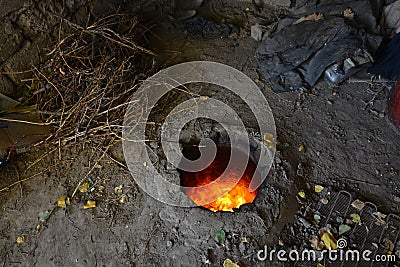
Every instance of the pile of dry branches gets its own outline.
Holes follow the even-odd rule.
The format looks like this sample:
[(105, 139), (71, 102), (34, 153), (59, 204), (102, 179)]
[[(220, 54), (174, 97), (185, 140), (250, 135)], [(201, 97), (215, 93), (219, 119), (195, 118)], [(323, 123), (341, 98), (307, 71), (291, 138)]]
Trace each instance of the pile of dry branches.
[(85, 28), (62, 19), (61, 25), (72, 28), (72, 33), (63, 38), (59, 38), (58, 42), (53, 50), (49, 53), (50, 59), (40, 67), (35, 69), (36, 90), (34, 94), (37, 99), (37, 107), (44, 123), (55, 128), (53, 132), (45, 141), (46, 144), (63, 144), (85, 140), (92, 140), (96, 138), (109, 137), (120, 138), (125, 109), (139, 81), (146, 76), (143, 55), (153, 55), (150, 51), (137, 44), (143, 37), (144, 29), (139, 26), (135, 17), (122, 14), (117, 14), (102, 19)]

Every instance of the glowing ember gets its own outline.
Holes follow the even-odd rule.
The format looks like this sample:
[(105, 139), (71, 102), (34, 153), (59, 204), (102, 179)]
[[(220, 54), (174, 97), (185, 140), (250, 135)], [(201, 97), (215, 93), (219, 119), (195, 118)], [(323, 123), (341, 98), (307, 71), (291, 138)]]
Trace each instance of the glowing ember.
[[(195, 203), (212, 211), (229, 211), (233, 212), (233, 208), (238, 208), (242, 205), (248, 203), (252, 203), (257, 195), (258, 191), (249, 192), (249, 186), (252, 178), (256, 170), (256, 165), (244, 152), (239, 149), (233, 149), (232, 153), (238, 153), (243, 159), (248, 161), (247, 167), (241, 178), (240, 176), (240, 170), (233, 169), (226, 170), (230, 158), (231, 148), (224, 146), (218, 146), (217, 154), (213, 162), (204, 170), (197, 172), (188, 172), (182, 171), (182, 185), (185, 187), (194, 187), (185, 190), (185, 194)], [(190, 148), (183, 151), (189, 159), (188, 153), (194, 158), (197, 151), (191, 151), (195, 148)], [(236, 185), (232, 189), (232, 181), (238, 181)], [(199, 187), (209, 184), (211, 184), (207, 187)], [(210, 203), (210, 199), (215, 200)], [(256, 175), (260, 176), (257, 171)]]

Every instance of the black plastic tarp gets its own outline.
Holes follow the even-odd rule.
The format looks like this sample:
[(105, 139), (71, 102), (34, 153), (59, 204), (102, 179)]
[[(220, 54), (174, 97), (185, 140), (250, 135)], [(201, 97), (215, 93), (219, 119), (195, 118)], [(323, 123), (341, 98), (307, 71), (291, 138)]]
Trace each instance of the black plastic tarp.
[(383, 48), (377, 57), (378, 58), (376, 63), (367, 70), (372, 74), (380, 75), (385, 78), (392, 80), (396, 80), (400, 75), (400, 33), (397, 33), (390, 41), (387, 46)]
[[(372, 55), (379, 46), (382, 38), (374, 34), (378, 28), (374, 14), (373, 5), (368, 1), (334, 1), (313, 0), (311, 1), (300, 1), (296, 2), (292, 11), (295, 16), (307, 15), (315, 13), (322, 13), (325, 18), (315, 21), (304, 21), (297, 24), (291, 23), (297, 19), (285, 20), (289, 23), (282, 24), (278, 23), (277, 30), (264, 40), (256, 52), (259, 68), (265, 79), (269, 81), (273, 90), (279, 92), (292, 91), (304, 86), (308, 87), (314, 85), (328, 67), (336, 63), (355, 56), (359, 57), (362, 53), (364, 60), (361, 64), (365, 65), (372, 61)], [(349, 7), (354, 13), (354, 18), (344, 18), (343, 13)]]
[(314, 86), (326, 68), (335, 63), (345, 59), (363, 51), (368, 53), (368, 50), (375, 50), (379, 44), (380, 38), (377, 40), (364, 32), (346, 23), (346, 19), (337, 17), (333, 17), (317, 21), (307, 21), (294, 25), (293, 24), (284, 28), (279, 32), (264, 40), (258, 49), (256, 55), (261, 73), (271, 84), (273, 90), (279, 92), (295, 90), (303, 86)]

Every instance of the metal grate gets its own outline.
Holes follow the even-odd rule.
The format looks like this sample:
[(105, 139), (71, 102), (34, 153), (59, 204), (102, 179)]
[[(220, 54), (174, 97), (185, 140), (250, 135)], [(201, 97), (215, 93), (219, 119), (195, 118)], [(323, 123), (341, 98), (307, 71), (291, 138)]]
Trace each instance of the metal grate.
[[(360, 251), (370, 250), (372, 254), (368, 256), (372, 259), (377, 255), (388, 255), (390, 249), (393, 253), (397, 250), (400, 250), (400, 217), (392, 213), (384, 218), (379, 218), (377, 211), (377, 207), (372, 203), (366, 202), (364, 207), (360, 210), (352, 207), (353, 198), (349, 192), (345, 191), (325, 193), (324, 198), (328, 200), (328, 204), (318, 203), (315, 211), (321, 216), (320, 226), (338, 225), (338, 218), (349, 218), (351, 214), (355, 213), (360, 215), (361, 223), (356, 225), (352, 230), (343, 236), (348, 242), (348, 248)], [(350, 261), (339, 261), (329, 262), (326, 258), (324, 262), (319, 262), (325, 267), (370, 267), (395, 266), (395, 262), (385, 262), (363, 261), (354, 262)], [(318, 262), (300, 262), (294, 266), (317, 266)]]

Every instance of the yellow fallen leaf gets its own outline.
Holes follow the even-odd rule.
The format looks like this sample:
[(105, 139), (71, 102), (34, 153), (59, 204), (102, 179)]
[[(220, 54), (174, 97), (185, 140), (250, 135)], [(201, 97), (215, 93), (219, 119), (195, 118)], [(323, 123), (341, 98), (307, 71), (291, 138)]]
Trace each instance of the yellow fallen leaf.
[(115, 188), (114, 190), (115, 194), (121, 195), (123, 192), (122, 187), (124, 186), (121, 185), (116, 187)]
[(304, 191), (300, 191), (299, 193), (298, 191), (298, 195), (302, 198), (306, 198), (306, 195)]
[(231, 260), (230, 259), (226, 259), (223, 264), (223, 267), (241, 267), (235, 263)]
[(25, 243), (26, 239), (26, 237), (22, 235), (18, 237), (17, 236), (16, 242), (19, 244)]
[(324, 267), (324, 265), (323, 265), (319, 263), (318, 262), (317, 267)]
[(96, 201), (92, 200), (88, 200), (86, 204), (84, 205), (84, 209), (86, 209), (95, 208), (96, 206)]
[(97, 189), (101, 194), (105, 189), (105, 187), (101, 185), (100, 186), (99, 185)]
[(200, 96), (200, 100), (202, 100), (203, 101), (208, 99), (210, 97), (206, 96)]
[(299, 152), (301, 152), (303, 155), (305, 152), (305, 148), (303, 144), (300, 144), (298, 148)]
[(59, 208), (66, 208), (67, 205), (70, 205), (70, 201), (69, 197), (65, 196), (61, 196), (58, 200), (57, 204)]
[(322, 242), (323, 241), (326, 248), (330, 250), (335, 250), (339, 247), (337, 245), (337, 241), (334, 237), (330, 231), (326, 231), (321, 237)]
[(248, 243), (248, 241), (246, 237), (242, 237), (241, 240), (241, 242), (246, 243)]
[(314, 189), (316, 193), (319, 193), (323, 191), (324, 189), (324, 187), (320, 185), (315, 185), (315, 188)]
[(126, 203), (127, 199), (128, 198), (124, 195), (120, 198), (119, 202), (123, 204)]
[(271, 147), (272, 149), (275, 143), (275, 139), (274, 135), (270, 133), (267, 133), (263, 135), (263, 137), (264, 145), (271, 149)]
[(86, 193), (90, 187), (90, 183), (86, 182), (84, 183), (79, 185), (78, 190), (82, 193)]

